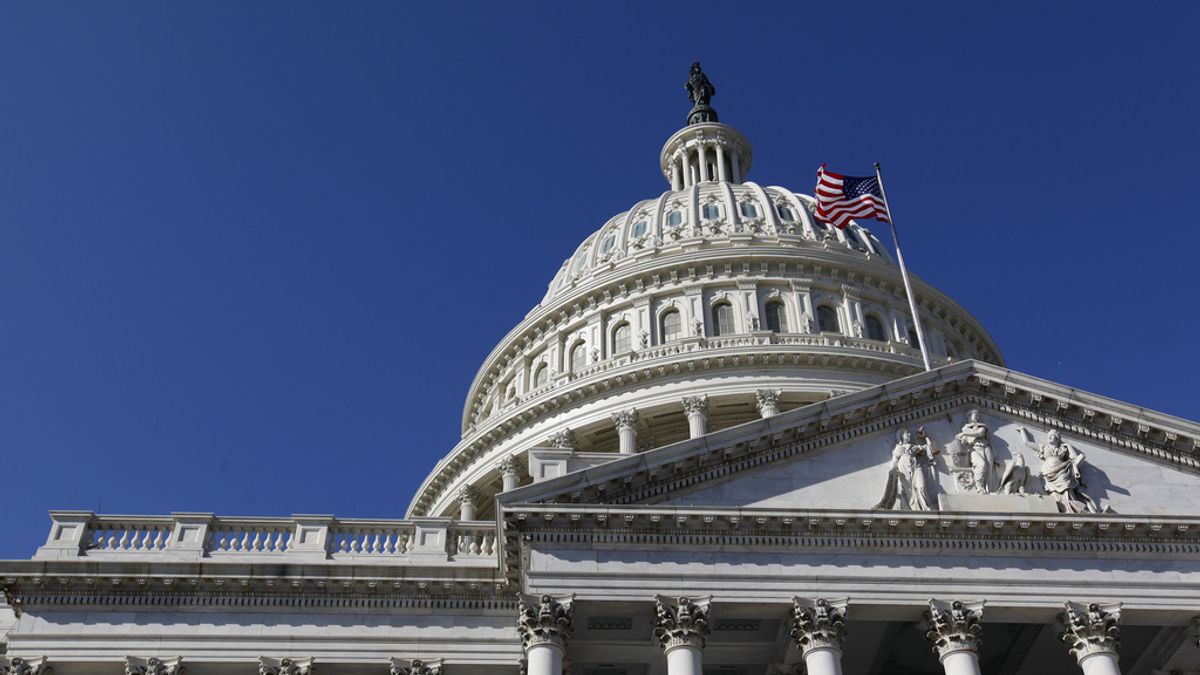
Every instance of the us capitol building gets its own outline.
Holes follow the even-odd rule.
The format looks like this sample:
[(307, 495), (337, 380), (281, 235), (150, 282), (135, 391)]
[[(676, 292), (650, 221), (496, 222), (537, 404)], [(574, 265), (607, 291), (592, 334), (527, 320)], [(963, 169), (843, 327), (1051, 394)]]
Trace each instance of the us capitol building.
[(685, 126), (666, 140), (658, 159), (667, 190), (619, 212), (586, 238), (554, 274), (544, 299), (491, 351), (470, 386), (462, 413), (462, 438), (429, 473), (400, 520), (375, 520), (316, 515), (268, 518), (189, 513), (133, 517), (53, 510), (48, 538), (30, 560), (0, 562), (0, 673), (11, 674), (512, 675), (808, 675), (1200, 673), (1195, 617), (1200, 614), (1200, 425), (1006, 369), (997, 344), (965, 309), (926, 282), (913, 281), (933, 370), (924, 369), (899, 270), (874, 234), (854, 224), (841, 231), (816, 221), (812, 197), (750, 180), (753, 154), (746, 136), (719, 120), (709, 101), (715, 90), (696, 65), (687, 86), (693, 105)]

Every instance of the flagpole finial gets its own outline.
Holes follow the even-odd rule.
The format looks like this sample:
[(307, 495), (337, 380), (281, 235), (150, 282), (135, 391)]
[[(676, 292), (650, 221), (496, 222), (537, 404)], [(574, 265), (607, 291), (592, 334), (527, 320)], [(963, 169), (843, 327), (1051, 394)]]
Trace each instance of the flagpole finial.
[(875, 162), (874, 164), (874, 168), (877, 172), (878, 171), (881, 169), (881, 166), (879, 162)]

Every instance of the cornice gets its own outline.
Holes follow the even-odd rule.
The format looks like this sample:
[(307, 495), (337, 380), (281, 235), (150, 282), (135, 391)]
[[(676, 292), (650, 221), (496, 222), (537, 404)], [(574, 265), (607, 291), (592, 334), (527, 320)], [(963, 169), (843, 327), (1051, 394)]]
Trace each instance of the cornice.
[(1200, 425), (979, 362), (969, 360), (787, 412), (780, 415), (667, 446), (639, 456), (618, 459), (602, 466), (546, 481), (500, 496), (501, 503), (593, 503), (616, 504), (650, 503), (689, 488), (748, 469), (769, 465), (798, 455), (924, 418), (961, 406), (973, 406), (1028, 419), (1179, 470), (1200, 475)]

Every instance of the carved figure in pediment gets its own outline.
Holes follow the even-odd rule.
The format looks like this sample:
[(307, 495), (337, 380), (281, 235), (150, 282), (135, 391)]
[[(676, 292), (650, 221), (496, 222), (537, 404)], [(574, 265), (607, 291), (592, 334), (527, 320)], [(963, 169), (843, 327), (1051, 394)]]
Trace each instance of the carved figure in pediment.
[(799, 324), (800, 332), (805, 334), (812, 333), (813, 321), (812, 316), (806, 312), (803, 312), (799, 318)]
[(1036, 451), (1042, 462), (1039, 473), (1044, 481), (1046, 492), (1053, 496), (1061, 513), (1099, 513), (1100, 509), (1094, 500), (1084, 492), (1085, 485), (1082, 480), (1082, 465), (1085, 459), (1084, 454), (1063, 441), (1059, 432), (1052, 428), (1047, 434), (1047, 442), (1038, 446), (1030, 441), (1029, 432), (1022, 427), (1021, 431), (1027, 445)]
[(980, 413), (976, 410), (971, 410), (965, 423), (955, 438), (960, 448), (967, 453), (971, 469), (971, 489), (978, 493), (987, 493), (996, 492), (998, 487), (998, 468), (991, 445), (989, 426), (980, 421)]
[(931, 486), (936, 483), (934, 476), (934, 459), (940, 452), (933, 439), (928, 436), (922, 427), (918, 429), (915, 435), (906, 427), (898, 430), (892, 454), (892, 460), (883, 499), (872, 508), (879, 509), (903, 509), (928, 511), (934, 509)]
[(1016, 452), (1012, 461), (1008, 462), (999, 484), (999, 492), (1009, 494), (1025, 494), (1028, 484), (1029, 470), (1022, 453)]
[(702, 321), (696, 318), (693, 322), (693, 326), (694, 334), (698, 337), (704, 337), (704, 325)]

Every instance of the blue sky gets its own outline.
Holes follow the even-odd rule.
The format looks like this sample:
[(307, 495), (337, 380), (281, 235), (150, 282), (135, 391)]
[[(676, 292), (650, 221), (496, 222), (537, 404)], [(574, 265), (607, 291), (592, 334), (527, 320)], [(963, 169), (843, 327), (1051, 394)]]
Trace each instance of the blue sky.
[(562, 260), (608, 217), (664, 190), (656, 154), (689, 110), (682, 85), (691, 61), (700, 60), (718, 89), (713, 106), (754, 144), (753, 180), (809, 192), (818, 163), (852, 174), (881, 161), (910, 266), (981, 319), (1016, 370), (1198, 421), (1195, 262), (1200, 243), (1191, 211), (1200, 175), (1197, 3), (607, 3), (89, 3), (27, 2), (0, 6), (0, 439), (6, 495), (0, 502), (0, 558), (27, 557), (44, 540), (50, 508), (97, 509), (107, 513), (334, 514), (399, 518), (424, 474), (456, 443), (465, 388), (488, 351), (539, 299)]

